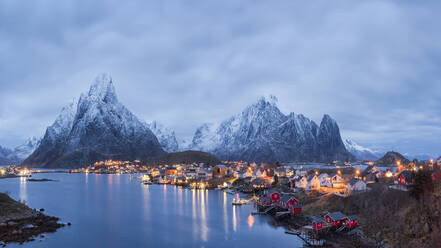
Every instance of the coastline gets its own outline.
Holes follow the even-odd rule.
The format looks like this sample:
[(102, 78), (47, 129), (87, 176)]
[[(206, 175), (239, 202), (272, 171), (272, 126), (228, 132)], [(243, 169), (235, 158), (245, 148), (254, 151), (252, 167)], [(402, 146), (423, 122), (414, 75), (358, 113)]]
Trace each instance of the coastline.
[(67, 224), (59, 223), (59, 218), (43, 214), (42, 211), (38, 211), (30, 208), (23, 203), (17, 201), (11, 198), (6, 194), (0, 192), (0, 245), (5, 246), (9, 243), (22, 243), (35, 240), (38, 237), (43, 238), (45, 233), (50, 233), (54, 232), (58, 229), (65, 226)]

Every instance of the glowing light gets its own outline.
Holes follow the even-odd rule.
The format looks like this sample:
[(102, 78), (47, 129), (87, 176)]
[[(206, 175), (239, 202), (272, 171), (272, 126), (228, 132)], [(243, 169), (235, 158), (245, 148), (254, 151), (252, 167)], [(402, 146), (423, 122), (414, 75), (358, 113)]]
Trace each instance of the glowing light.
[(254, 224), (254, 216), (252, 216), (251, 214), (248, 216), (247, 223), (250, 229)]
[(391, 171), (387, 171), (385, 175), (385, 176), (389, 178), (393, 176), (393, 175)]
[(341, 175), (341, 171), (339, 170), (336, 172), (340, 175)]
[(360, 174), (360, 170), (357, 169), (355, 173), (358, 175)]
[(320, 173), (317, 171), (315, 171), (315, 175), (318, 175)]
[(4, 169), (0, 169), (0, 173), (1, 175), (5, 175), (6, 174), (6, 170)]

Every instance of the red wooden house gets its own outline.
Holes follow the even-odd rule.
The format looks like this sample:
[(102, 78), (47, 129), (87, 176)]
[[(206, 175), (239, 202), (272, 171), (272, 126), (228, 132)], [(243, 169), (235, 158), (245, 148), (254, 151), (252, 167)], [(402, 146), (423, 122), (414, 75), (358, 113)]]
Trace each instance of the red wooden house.
[(342, 225), (344, 220), (347, 217), (340, 212), (332, 212), (334, 213), (329, 213), (325, 216), (325, 220), (327, 224), (332, 225), (330, 226), (338, 227)]
[(267, 196), (271, 198), (272, 200), (272, 204), (278, 204), (280, 201), (280, 193), (276, 191), (269, 191), (267, 194)]
[(291, 214), (301, 214), (302, 210), (302, 205), (301, 205), (298, 203), (297, 203), (293, 205), (289, 205), (289, 207), (288, 208)]
[(313, 216), (312, 219), (312, 225), (313, 229), (318, 231), (323, 229), (325, 225), (326, 225), (324, 220), (321, 218), (320, 218)]
[(295, 198), (291, 196), (287, 195), (282, 195), (284, 196), (281, 196), (279, 201), (278, 206), (282, 208), (288, 209), (290, 205), (294, 205), (299, 203), (299, 201)]
[(354, 228), (358, 226), (358, 218), (355, 216), (349, 216), (345, 218), (343, 224), (348, 228)]
[(411, 171), (407, 170), (404, 170), (400, 172), (397, 178), (398, 185), (406, 186), (407, 185), (411, 184), (413, 181), (413, 173)]

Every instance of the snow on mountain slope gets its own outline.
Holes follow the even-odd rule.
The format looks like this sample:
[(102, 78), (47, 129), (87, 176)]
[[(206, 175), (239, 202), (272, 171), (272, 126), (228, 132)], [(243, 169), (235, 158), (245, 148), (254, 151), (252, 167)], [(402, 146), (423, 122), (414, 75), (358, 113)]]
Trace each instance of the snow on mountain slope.
[(359, 160), (377, 160), (378, 158), (375, 154), (377, 153), (372, 150), (359, 145), (353, 141), (349, 139), (345, 139), (344, 142), (344, 144), (347, 150), (351, 153)]
[(156, 137), (145, 123), (141, 121), (135, 116), (118, 101), (112, 79), (108, 74), (102, 74), (96, 78), (87, 94), (82, 94), (78, 101), (70, 104), (63, 109), (53, 124), (47, 130), (39, 146), (22, 164), (37, 167), (80, 167), (96, 161), (112, 158), (125, 160), (146, 159), (164, 154)]
[(196, 130), (190, 149), (209, 152), (224, 160), (269, 161), (318, 161), (349, 160), (353, 158), (346, 150), (341, 139), (338, 126), (334, 120), (327, 115), (324, 116), (320, 126), (304, 116), (294, 114), (284, 115), (277, 106), (277, 99), (273, 95), (269, 99), (261, 98), (254, 104), (247, 107), (241, 112), (224, 121), (220, 125), (204, 124)]
[(162, 148), (167, 152), (176, 152), (180, 150), (180, 148), (174, 131), (157, 122), (158, 121), (154, 121), (148, 124), (147, 124), (150, 129), (155, 135), (158, 139), (159, 143), (160, 143)]
[(32, 138), (27, 139), (23, 144), (18, 146), (15, 148), (14, 149), (14, 155), (22, 161), (27, 158), (30, 154), (32, 154), (39, 145), (41, 141), (41, 138), (32, 137)]

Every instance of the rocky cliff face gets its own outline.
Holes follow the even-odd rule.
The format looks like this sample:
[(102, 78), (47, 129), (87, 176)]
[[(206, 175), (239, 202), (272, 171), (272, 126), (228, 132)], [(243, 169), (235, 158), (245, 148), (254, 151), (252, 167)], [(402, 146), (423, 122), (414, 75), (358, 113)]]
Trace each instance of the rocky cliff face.
[(112, 158), (113, 159), (132, 160), (136, 159), (145, 160), (165, 153), (159, 144), (158, 140), (145, 123), (142, 122), (128, 110), (118, 101), (112, 80), (110, 76), (104, 74), (97, 77), (87, 94), (82, 94), (78, 101), (74, 101), (63, 109), (52, 126), (48, 127), (39, 147), (24, 161), (23, 165), (35, 167), (80, 167), (96, 161)]
[(347, 151), (341, 139), (339, 128), (336, 122), (326, 114), (319, 125), (304, 116), (295, 114), (284, 115), (277, 107), (277, 100), (274, 96), (267, 99), (261, 97), (255, 104), (248, 106), (245, 110), (223, 122), (219, 125), (205, 124), (196, 130), (190, 149), (209, 152), (223, 160), (240, 160), (264, 162), (269, 161), (293, 161), (326, 162), (337, 160), (343, 161), (352, 160), (353, 156)]

